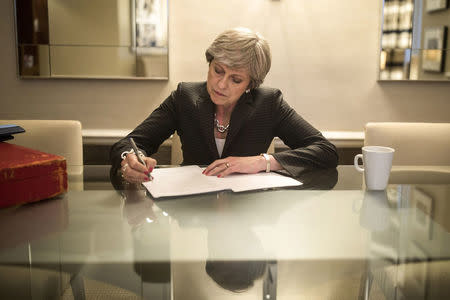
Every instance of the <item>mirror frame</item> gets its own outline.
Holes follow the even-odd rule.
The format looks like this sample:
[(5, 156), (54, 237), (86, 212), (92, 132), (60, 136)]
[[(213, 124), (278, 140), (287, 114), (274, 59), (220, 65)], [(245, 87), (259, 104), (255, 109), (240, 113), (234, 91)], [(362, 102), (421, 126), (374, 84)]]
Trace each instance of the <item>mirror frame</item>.
[[(15, 32), (15, 42), (17, 58), (16, 63), (17, 77), (21, 79), (104, 79), (137, 80), (152, 80), (165, 81), (169, 80), (170, 75), (169, 52), (169, 0), (161, 0), (162, 10), (164, 14), (161, 18), (165, 18), (165, 24), (162, 24), (165, 35), (164, 47), (153, 46), (137, 47), (138, 39), (136, 36), (137, 32), (136, 13), (136, 6), (138, 1), (149, 1), (147, 0), (129, 0), (130, 10), (131, 14), (130, 19), (131, 23), (130, 26), (131, 30), (130, 35), (131, 43), (124, 45), (118, 45), (113, 47), (128, 49), (128, 51), (134, 52), (134, 76), (96, 75), (59, 75), (51, 74), (51, 61), (50, 48), (53, 44), (50, 44), (49, 35), (48, 5), (45, 6), (46, 13), (41, 10), (41, 17), (46, 18), (46, 21), (40, 23), (41, 27), (48, 31), (44, 34), (40, 31), (34, 31), (38, 37), (33, 39), (33, 43), (22, 43), (23, 39), (19, 36), (23, 31), (23, 21), (19, 21), (18, 10), (18, 2), (28, 1), (37, 7), (43, 3), (46, 4), (48, 0), (14, 0)], [(150, 53), (155, 53), (159, 55), (162, 53), (166, 56), (166, 62), (162, 64), (165, 68), (162, 76), (138, 76), (138, 57), (147, 55)], [(44, 75), (24, 75), (21, 71), (22, 65), (27, 63), (28, 57), (36, 57), (36, 61), (39, 62), (39, 57), (44, 57), (47, 56), (48, 62), (48, 73)], [(24, 54), (32, 48), (36, 54), (25, 57)], [(48, 48), (44, 54), (39, 55), (39, 51), (45, 47)], [(85, 48), (98, 46), (94, 44), (86, 44)], [(32, 58), (28, 65), (35, 67)], [(26, 26), (36, 26), (33, 22), (29, 22)], [(37, 63), (38, 67), (45, 70), (46, 66), (41, 66)], [(81, 46), (77, 44), (75, 47)]]
[(382, 0), (378, 70), (377, 81), (383, 82), (388, 81), (417, 81), (428, 82), (432, 81), (445, 82), (450, 82), (450, 56), (449, 41), (450, 15), (449, 0)]

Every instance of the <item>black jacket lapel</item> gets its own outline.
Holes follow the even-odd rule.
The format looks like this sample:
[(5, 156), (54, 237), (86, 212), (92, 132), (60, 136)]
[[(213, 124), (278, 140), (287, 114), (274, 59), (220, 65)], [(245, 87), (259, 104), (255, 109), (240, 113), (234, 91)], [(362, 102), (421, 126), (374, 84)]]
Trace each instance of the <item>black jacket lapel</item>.
[(238, 102), (232, 113), (230, 121), (230, 125), (228, 133), (226, 139), (223, 151), (222, 157), (226, 157), (230, 155), (228, 153), (231, 142), (232, 143), (233, 139), (239, 132), (242, 127), (248, 120), (254, 109), (253, 100), (251, 93), (244, 93), (238, 101)]
[(206, 89), (206, 83), (202, 86), (202, 90), (199, 94), (197, 103), (198, 113), (198, 119), (199, 121), (201, 134), (204, 136), (209, 151), (213, 154), (214, 160), (219, 158), (219, 156), (216, 145), (214, 137), (214, 105), (210, 98), (208, 93)]

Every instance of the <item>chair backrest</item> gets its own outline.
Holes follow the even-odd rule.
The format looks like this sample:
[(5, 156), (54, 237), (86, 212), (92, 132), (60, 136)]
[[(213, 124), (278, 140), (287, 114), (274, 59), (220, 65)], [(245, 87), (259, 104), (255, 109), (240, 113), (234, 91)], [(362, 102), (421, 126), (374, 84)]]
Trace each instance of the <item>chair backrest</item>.
[(372, 123), (367, 123), (365, 127), (365, 136), (364, 145), (371, 145), (388, 146), (395, 149), (393, 165), (450, 165), (450, 123), (416, 123), (394, 122), (374, 122)]
[(183, 160), (183, 156), (181, 147), (181, 143), (179, 135), (175, 132), (172, 136), (171, 141), (172, 139), (171, 150), (171, 164), (173, 165), (177, 165), (181, 164)]
[(45, 152), (62, 156), (66, 158), (67, 166), (67, 170), (69, 178), (69, 187), (78, 190), (82, 189), (83, 177), (83, 153), (81, 123), (79, 121), (69, 120), (0, 120), (0, 124), (15, 124), (24, 128), (26, 132), (14, 135), (14, 139), (7, 142), (30, 148)]
[[(171, 163), (172, 165), (176, 165), (181, 164), (183, 160), (183, 156), (181, 148), (181, 143), (180, 138), (177, 133), (174, 133), (172, 137), (171, 152)], [(273, 154), (271, 153), (275, 153), (274, 140), (272, 140), (272, 141), (267, 152), (268, 153)]]

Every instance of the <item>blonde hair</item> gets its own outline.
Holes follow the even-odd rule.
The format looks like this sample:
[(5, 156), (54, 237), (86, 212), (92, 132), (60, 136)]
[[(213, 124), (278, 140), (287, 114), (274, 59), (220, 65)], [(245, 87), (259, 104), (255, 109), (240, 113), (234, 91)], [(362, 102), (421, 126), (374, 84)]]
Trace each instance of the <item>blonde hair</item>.
[(205, 54), (207, 62), (210, 63), (213, 59), (220, 63), (224, 64), (230, 68), (246, 68), (250, 75), (250, 84), (249, 88), (255, 88), (261, 85), (270, 69), (271, 65), (271, 57), (270, 48), (268, 43), (263, 36), (249, 29), (240, 27), (224, 31), (216, 37), (216, 38), (206, 51)]

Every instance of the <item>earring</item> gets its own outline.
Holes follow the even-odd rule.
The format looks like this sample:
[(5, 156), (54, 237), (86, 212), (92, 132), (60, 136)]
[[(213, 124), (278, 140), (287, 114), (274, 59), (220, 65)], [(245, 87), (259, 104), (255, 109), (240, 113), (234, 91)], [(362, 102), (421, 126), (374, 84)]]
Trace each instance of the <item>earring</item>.
[(244, 93), (249, 93), (250, 91), (250, 89), (248, 89), (244, 91), (246, 92)]

